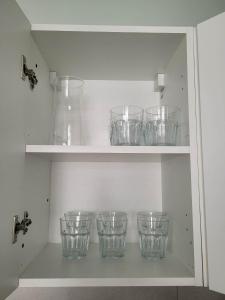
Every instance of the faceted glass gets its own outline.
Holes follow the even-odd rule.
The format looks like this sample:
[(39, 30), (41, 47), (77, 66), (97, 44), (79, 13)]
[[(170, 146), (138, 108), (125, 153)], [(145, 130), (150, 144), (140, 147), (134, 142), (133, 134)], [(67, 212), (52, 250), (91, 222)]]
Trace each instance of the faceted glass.
[(146, 258), (163, 258), (166, 256), (166, 252), (168, 237), (168, 233), (169, 221), (167, 216), (165, 213), (157, 212), (138, 212), (137, 217), (137, 223), (140, 241), (140, 248), (142, 256)]
[(160, 106), (158, 107), (151, 107), (145, 110), (145, 123), (144, 136), (146, 145), (164, 145), (171, 146), (176, 145), (177, 141), (177, 134), (179, 122), (179, 118), (180, 112), (179, 108), (175, 107), (167, 106)]
[(70, 259), (78, 259), (87, 255), (89, 245), (90, 233), (90, 227), (93, 219), (86, 215), (84, 216), (78, 215), (68, 216), (68, 215), (64, 218), (60, 218), (60, 228), (61, 232), (62, 246), (63, 256)]
[(135, 146), (140, 145), (142, 133), (143, 117), (143, 110), (137, 106), (119, 106), (111, 109), (111, 122), (110, 139), (111, 145), (126, 145)]
[(102, 212), (98, 214), (96, 218), (97, 222), (97, 227), (99, 238), (99, 247), (100, 253), (102, 257), (120, 257), (124, 256), (125, 248), (125, 243), (127, 228), (127, 214), (123, 212), (107, 211), (109, 212)]

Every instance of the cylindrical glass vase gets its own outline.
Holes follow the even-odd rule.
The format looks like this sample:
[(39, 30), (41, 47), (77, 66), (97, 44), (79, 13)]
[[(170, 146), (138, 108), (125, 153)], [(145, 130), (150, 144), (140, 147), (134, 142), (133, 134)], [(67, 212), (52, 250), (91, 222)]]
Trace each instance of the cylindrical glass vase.
[(129, 105), (127, 106), (119, 106), (111, 109), (111, 118), (110, 139), (111, 145), (120, 145), (135, 146), (140, 145), (141, 137), (142, 133), (143, 117), (143, 111), (141, 107)]
[(167, 243), (168, 239), (168, 234), (169, 220), (166, 213), (146, 211), (142, 211), (137, 213), (137, 223), (140, 241), (140, 245), (141, 255), (146, 258), (154, 259), (158, 259), (163, 258), (166, 256)]
[(54, 117), (53, 140), (53, 144), (70, 146), (71, 145), (77, 145), (81, 144), (81, 124), (80, 103), (82, 95), (83, 89), (83, 81), (75, 78), (76, 77), (59, 77), (55, 86), (54, 97)]
[(124, 256), (125, 248), (125, 243), (127, 228), (127, 215), (125, 212), (105, 211), (107, 212), (102, 212), (98, 214), (96, 218), (97, 222), (97, 227), (99, 239), (99, 247), (100, 253), (102, 257), (111, 257), (118, 258)]
[(145, 144), (148, 145), (174, 146), (177, 142), (177, 134), (179, 122), (180, 114), (180, 110), (178, 107), (168, 106), (159, 106), (157, 107), (150, 107), (145, 110), (145, 128), (144, 130)]

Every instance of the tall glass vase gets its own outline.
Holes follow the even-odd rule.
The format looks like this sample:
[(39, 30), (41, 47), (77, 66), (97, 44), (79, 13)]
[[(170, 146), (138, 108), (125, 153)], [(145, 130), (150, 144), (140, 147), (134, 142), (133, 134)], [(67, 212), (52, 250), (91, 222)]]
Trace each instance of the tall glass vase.
[(81, 144), (81, 119), (80, 104), (83, 91), (83, 81), (78, 79), (74, 77), (59, 77), (55, 86), (54, 95), (54, 119), (53, 140), (53, 144), (60, 145), (70, 146), (71, 145), (77, 145)]

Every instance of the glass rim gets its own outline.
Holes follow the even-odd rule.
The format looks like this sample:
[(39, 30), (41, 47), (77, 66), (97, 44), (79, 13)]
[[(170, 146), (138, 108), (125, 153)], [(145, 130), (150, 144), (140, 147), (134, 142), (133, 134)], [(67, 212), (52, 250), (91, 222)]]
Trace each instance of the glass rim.
[(84, 80), (78, 77), (66, 75), (62, 76), (58, 76), (57, 79), (59, 81), (67, 80), (70, 81), (76, 81), (81, 83), (77, 86), (78, 88), (83, 86), (84, 84)]
[(71, 210), (67, 211), (63, 214), (65, 215), (69, 214), (67, 215), (83, 216), (90, 215), (94, 215), (94, 212), (90, 211), (82, 210)]
[[(128, 109), (128, 114), (131, 115), (136, 115), (142, 113), (143, 115), (143, 111), (144, 111), (142, 107), (135, 105), (118, 105), (120, 106), (115, 106), (110, 109), (111, 115), (116, 115), (121, 116), (119, 115), (124, 115), (124, 112), (118, 112), (114, 111), (114, 110), (127, 107)], [(139, 110), (138, 112), (129, 112), (129, 107), (131, 108), (135, 108)]]
[(127, 220), (128, 218), (127, 213), (122, 211), (101, 211), (97, 213), (96, 214), (96, 220), (100, 220), (101, 219), (102, 221), (102, 218), (108, 218), (109, 220), (106, 221), (113, 221), (109, 218), (121, 219), (125, 219)]
[(158, 109), (164, 107), (169, 109), (173, 109), (174, 110), (168, 113), (171, 114), (175, 112), (181, 112), (181, 108), (179, 106), (167, 105), (159, 105), (157, 106), (153, 106), (145, 108), (144, 111), (147, 114), (155, 115), (159, 114), (157, 112), (153, 113), (155, 112), (150, 112), (150, 110)]
[[(169, 221), (168, 214), (164, 212), (154, 211), (141, 211), (137, 212), (137, 219), (146, 219), (146, 220), (150, 219), (157, 222), (156, 218), (161, 218), (157, 221), (159, 222), (164, 221)], [(155, 217), (155, 221), (154, 219)]]

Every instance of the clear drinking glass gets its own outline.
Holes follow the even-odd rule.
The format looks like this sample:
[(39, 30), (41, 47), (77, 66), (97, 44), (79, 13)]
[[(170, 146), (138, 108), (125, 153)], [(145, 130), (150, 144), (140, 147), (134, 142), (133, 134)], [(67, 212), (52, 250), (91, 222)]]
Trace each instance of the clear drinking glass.
[(165, 145), (169, 146), (176, 145), (177, 133), (179, 123), (180, 111), (179, 107), (165, 106), (159, 106), (157, 107), (150, 107), (145, 110), (145, 127), (144, 131), (145, 143), (147, 145)]
[(90, 230), (92, 219), (89, 215), (81, 213), (76, 215), (68, 216), (68, 215), (64, 218), (60, 218), (60, 228), (61, 232), (62, 246), (63, 256), (70, 259), (78, 259), (86, 256), (88, 251), (90, 234)]
[(68, 146), (73, 145), (77, 145), (81, 144), (81, 125), (80, 106), (80, 102), (83, 90), (83, 81), (75, 78), (76, 77), (59, 77), (55, 86), (54, 95), (54, 122), (53, 139), (53, 143), (59, 145), (66, 145)]
[(125, 248), (125, 243), (127, 228), (127, 215), (125, 212), (105, 211), (107, 212), (102, 212), (98, 214), (96, 218), (97, 222), (97, 227), (99, 238), (99, 247), (100, 253), (102, 257), (114, 257), (116, 258), (124, 256)]
[(140, 248), (142, 256), (146, 258), (164, 258), (166, 255), (166, 251), (168, 238), (168, 234), (169, 220), (166, 213), (158, 212), (148, 212), (143, 211), (137, 213), (137, 223), (140, 241)]
[(111, 145), (124, 145), (135, 146), (140, 145), (141, 137), (142, 133), (143, 117), (143, 111), (141, 107), (135, 106), (130, 105), (128, 106), (119, 106), (111, 109), (111, 126), (110, 139)]

